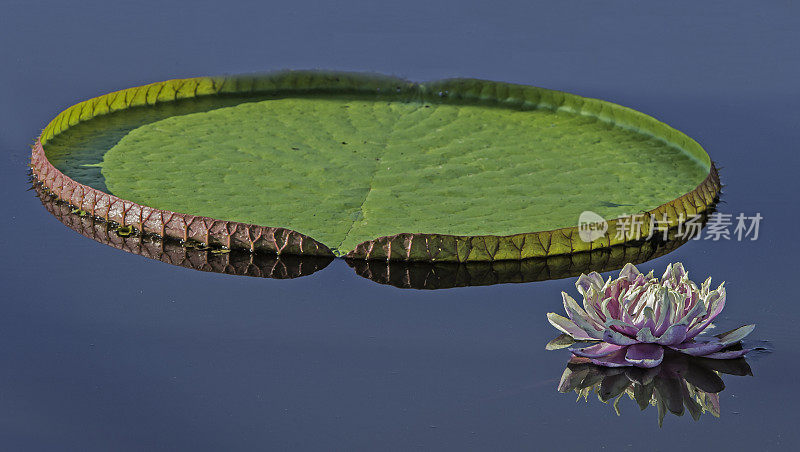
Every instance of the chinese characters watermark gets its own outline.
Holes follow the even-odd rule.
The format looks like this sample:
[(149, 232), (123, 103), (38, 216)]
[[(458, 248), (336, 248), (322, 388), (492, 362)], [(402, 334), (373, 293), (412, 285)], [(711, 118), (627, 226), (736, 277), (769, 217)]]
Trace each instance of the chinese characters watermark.
[[(703, 239), (714, 241), (724, 240), (753, 241), (758, 239), (763, 216), (758, 212), (751, 216), (740, 213), (735, 216), (728, 213), (714, 212), (707, 216), (700, 214), (687, 216), (681, 212), (677, 219), (677, 227), (670, 227), (670, 221), (665, 213), (659, 219), (656, 215), (640, 214), (624, 216), (617, 219), (614, 234), (616, 240), (628, 240), (641, 238), (649, 240), (659, 236), (665, 240), (669, 238), (698, 240)], [(589, 211), (583, 211), (579, 217), (578, 228), (580, 238), (587, 243), (604, 236), (609, 228), (608, 222), (595, 212)], [(647, 234), (641, 233), (646, 226)]]

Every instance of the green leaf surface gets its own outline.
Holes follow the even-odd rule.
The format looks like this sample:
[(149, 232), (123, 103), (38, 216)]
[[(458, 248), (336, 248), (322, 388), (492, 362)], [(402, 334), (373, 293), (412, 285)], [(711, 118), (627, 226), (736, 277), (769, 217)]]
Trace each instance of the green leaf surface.
[[(64, 111), (42, 134), (46, 155), (55, 167), (76, 181), (117, 197), (155, 208), (219, 219), (294, 230), (321, 242), (339, 256), (352, 251), (362, 242), (403, 233), (459, 236), (503, 236), (574, 227), (582, 211), (593, 211), (608, 219), (655, 209), (695, 190), (708, 176), (710, 161), (700, 147), (680, 133), (644, 115), (607, 103), (537, 88), (470, 80), (461, 80), (416, 84), (378, 76), (342, 76), (319, 89), (315, 77), (292, 73), (249, 79), (194, 79), (191, 86), (164, 81), (157, 90), (145, 87), (127, 90), (90, 105)], [(503, 240), (482, 237), (481, 250), (492, 259), (504, 258)], [(442, 258), (463, 261), (460, 242), (452, 245), (454, 256)], [(430, 249), (418, 252), (408, 243), (408, 256), (430, 254)]]

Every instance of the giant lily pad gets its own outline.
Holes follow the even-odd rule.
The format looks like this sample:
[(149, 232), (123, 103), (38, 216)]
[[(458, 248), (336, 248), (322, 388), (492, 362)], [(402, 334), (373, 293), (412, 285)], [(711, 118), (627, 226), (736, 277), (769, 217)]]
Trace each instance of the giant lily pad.
[[(707, 209), (720, 190), (718, 175), (706, 152), (691, 138), (644, 114), (610, 103), (535, 87), (468, 79), (418, 83), (383, 76), (302, 71), (250, 76), (174, 80), (123, 90), (82, 102), (61, 113), (45, 128), (32, 153), (33, 174), (60, 198), (99, 217), (146, 232), (218, 246), (292, 254), (345, 255), (351, 258), (464, 262), (521, 259), (586, 251), (638, 240), (649, 234), (649, 216), (666, 217), (671, 226)], [(606, 234), (590, 242), (581, 241), (576, 227), (580, 213), (591, 210), (610, 221)], [(641, 230), (620, 234), (625, 215), (644, 213)]]

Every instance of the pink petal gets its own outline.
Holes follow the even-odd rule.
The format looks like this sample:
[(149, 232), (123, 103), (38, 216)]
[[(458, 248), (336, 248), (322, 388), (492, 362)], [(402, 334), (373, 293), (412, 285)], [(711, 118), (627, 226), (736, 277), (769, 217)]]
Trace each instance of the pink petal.
[(686, 325), (673, 325), (668, 328), (666, 332), (658, 338), (655, 342), (662, 345), (669, 345), (680, 344), (685, 340), (688, 329)]
[(632, 282), (636, 280), (638, 276), (642, 275), (640, 271), (631, 263), (627, 263), (620, 272), (619, 275), (620, 277)]
[(708, 313), (706, 318), (693, 327), (691, 327), (687, 334), (687, 339), (691, 339), (702, 332), (722, 311), (724, 308), (726, 299), (726, 295), (723, 288), (722, 293), (718, 293), (716, 298), (710, 303), (711, 312)]
[(548, 313), (547, 316), (549, 322), (557, 329), (577, 340), (591, 340), (598, 339), (597, 337), (593, 337), (576, 325), (573, 321), (555, 313)]

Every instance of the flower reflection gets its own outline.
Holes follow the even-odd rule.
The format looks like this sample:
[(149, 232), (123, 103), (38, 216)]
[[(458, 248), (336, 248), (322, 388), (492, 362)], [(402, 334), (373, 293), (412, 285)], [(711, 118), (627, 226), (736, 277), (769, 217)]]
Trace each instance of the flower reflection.
[(564, 393), (575, 391), (580, 399), (588, 400), (590, 395), (595, 394), (602, 403), (611, 403), (617, 415), (621, 415), (620, 400), (626, 397), (635, 402), (642, 411), (652, 405), (657, 408), (659, 426), (663, 425), (663, 420), (667, 412), (681, 417), (687, 411), (696, 421), (705, 413), (709, 413), (716, 417), (720, 417), (720, 402), (719, 393), (726, 387), (720, 375), (725, 374), (743, 376), (752, 374), (750, 367), (744, 358), (722, 360), (696, 357), (669, 351), (660, 365), (652, 368), (624, 367), (613, 368), (594, 364), (587, 358), (573, 357), (568, 364), (562, 375), (558, 388), (559, 392)]

